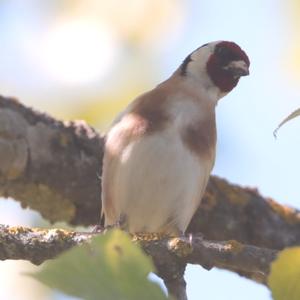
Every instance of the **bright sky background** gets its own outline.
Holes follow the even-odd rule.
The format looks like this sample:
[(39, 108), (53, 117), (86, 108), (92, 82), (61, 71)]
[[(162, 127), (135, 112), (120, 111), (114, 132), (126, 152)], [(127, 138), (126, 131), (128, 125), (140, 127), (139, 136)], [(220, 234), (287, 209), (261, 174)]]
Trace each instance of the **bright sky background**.
[[(75, 117), (87, 118), (92, 124), (102, 127), (108, 121), (132, 98), (145, 89), (149, 89), (168, 77), (191, 51), (207, 42), (217, 40), (231, 40), (237, 42), (249, 55), (251, 62), (250, 76), (242, 79), (237, 88), (219, 103), (217, 108), (218, 140), (217, 160), (213, 173), (241, 185), (257, 187), (264, 196), (269, 196), (282, 203), (300, 208), (300, 194), (299, 187), (300, 119), (289, 123), (280, 130), (276, 141), (272, 133), (283, 118), (300, 106), (300, 70), (292, 67), (292, 57), (296, 34), (292, 20), (292, 1), (266, 0), (239, 1), (235, 0), (219, 1), (215, 0), (155, 1), (162, 7), (153, 11), (160, 21), (143, 18), (137, 19), (141, 14), (143, 4), (150, 1), (134, 0), (121, 2), (132, 6), (129, 14), (124, 13), (124, 20), (120, 17), (126, 6), (120, 8), (120, 15), (99, 16), (101, 9), (97, 12), (95, 0), (75, 1), (79, 3), (72, 13), (62, 17), (61, 12), (68, 11), (68, 5), (58, 5), (59, 1), (45, 1), (42, 6), (38, 0), (2, 1), (0, 5), (0, 94), (16, 96), (23, 102), (58, 116), (70, 118)], [(208, 272), (197, 266), (189, 266), (186, 274), (189, 300), (207, 299), (214, 300), (271, 300), (269, 291), (264, 287), (225, 271), (213, 270)], [(32, 288), (32, 280), (15, 275), (29, 267), (27, 263), (4, 262), (0, 268), (0, 300), (31, 300), (42, 298), (29, 292), (22, 295), (16, 291), (14, 279), (18, 281), (19, 289), (25, 290), (27, 286), (38, 291), (39, 287)], [(0, 201), (0, 223), (29, 225), (37, 215), (22, 211), (14, 202)], [(107, 111), (104, 99), (111, 99), (111, 108)], [(94, 116), (90, 111), (98, 105), (103, 105)], [(49, 295), (49, 299), (64, 299), (59, 296)], [(101, 3), (109, 11), (109, 4)], [(45, 11), (50, 13), (45, 19)], [(106, 20), (112, 20), (113, 26)], [(85, 60), (81, 59), (84, 52)], [(142, 27), (145, 31), (139, 32)]]

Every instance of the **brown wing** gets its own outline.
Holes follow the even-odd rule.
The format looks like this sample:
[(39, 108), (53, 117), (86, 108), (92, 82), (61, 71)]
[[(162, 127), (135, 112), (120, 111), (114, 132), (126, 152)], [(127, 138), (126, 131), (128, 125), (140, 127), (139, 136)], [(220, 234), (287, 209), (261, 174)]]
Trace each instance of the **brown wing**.
[(139, 97), (126, 108), (124, 112), (120, 114), (114, 122), (112, 127), (107, 134), (103, 161), (102, 182), (102, 210), (101, 215), (105, 215), (105, 224), (110, 225), (114, 224), (118, 221), (121, 212), (119, 210), (118, 199), (115, 199), (114, 190), (117, 185), (118, 169), (120, 166), (120, 159), (125, 148), (133, 141), (162, 128), (168, 120), (168, 118), (163, 107), (166, 101), (165, 92), (160, 88), (155, 89), (146, 93)]

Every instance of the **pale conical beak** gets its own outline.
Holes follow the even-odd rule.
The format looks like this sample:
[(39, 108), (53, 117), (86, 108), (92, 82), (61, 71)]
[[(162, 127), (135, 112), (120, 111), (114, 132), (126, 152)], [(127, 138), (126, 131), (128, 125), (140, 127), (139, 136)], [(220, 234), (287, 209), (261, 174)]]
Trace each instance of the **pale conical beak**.
[(249, 75), (249, 67), (246, 63), (245, 61), (241, 60), (237, 61), (232, 61), (222, 69), (226, 70), (235, 77), (238, 77), (245, 76)]

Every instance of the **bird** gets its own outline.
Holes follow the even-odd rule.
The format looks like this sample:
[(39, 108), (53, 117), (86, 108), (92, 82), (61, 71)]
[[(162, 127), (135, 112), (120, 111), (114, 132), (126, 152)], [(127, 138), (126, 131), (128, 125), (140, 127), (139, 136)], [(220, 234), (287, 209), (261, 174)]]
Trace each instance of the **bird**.
[(158, 233), (179, 236), (184, 235), (188, 226), (202, 199), (215, 161), (216, 149), (216, 127), (215, 108), (219, 100), (231, 91), (238, 84), (240, 77), (249, 75), (250, 62), (248, 56), (236, 43), (229, 41), (218, 41), (205, 44), (195, 50), (185, 58), (179, 67), (169, 78), (158, 85), (153, 89), (139, 96), (128, 105), (114, 120), (105, 137), (102, 177), (102, 210), (101, 215), (104, 219), (104, 227), (117, 225), (130, 233)]

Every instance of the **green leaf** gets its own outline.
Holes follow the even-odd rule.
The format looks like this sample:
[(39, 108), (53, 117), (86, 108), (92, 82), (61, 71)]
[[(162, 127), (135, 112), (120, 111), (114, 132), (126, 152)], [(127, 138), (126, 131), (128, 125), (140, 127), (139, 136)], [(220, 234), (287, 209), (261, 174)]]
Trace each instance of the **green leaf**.
[(154, 270), (151, 260), (142, 251), (139, 247), (133, 244), (127, 234), (119, 230), (115, 230), (101, 236), (96, 237), (89, 243), (75, 247), (59, 256), (57, 259), (47, 262), (40, 272), (28, 274), (50, 287), (56, 289), (73, 296), (91, 300), (102, 299), (107, 300), (111, 299), (116, 300), (148, 299), (151, 300), (156, 299), (160, 300), (167, 299), (160, 287), (155, 283), (149, 281), (147, 277), (150, 272)]
[(281, 122), (275, 130), (274, 130), (273, 134), (276, 138), (277, 137), (277, 133), (280, 128), (281, 127), (286, 123), (291, 120), (299, 116), (300, 116), (300, 108), (298, 109), (293, 112)]
[(268, 280), (268, 283), (271, 289), (274, 300), (300, 300), (300, 283), (299, 285), (300, 277), (300, 247), (294, 247), (286, 249), (281, 252), (276, 260), (272, 263), (271, 270)]

